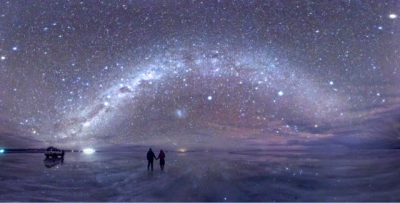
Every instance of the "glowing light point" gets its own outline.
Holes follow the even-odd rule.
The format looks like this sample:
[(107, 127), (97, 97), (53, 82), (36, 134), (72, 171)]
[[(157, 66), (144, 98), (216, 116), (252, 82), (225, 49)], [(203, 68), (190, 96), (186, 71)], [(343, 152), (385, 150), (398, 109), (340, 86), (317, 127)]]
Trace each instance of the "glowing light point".
[(3, 61), (7, 58), (5, 56), (1, 56), (0, 59), (1, 60)]
[(13, 47), (12, 48), (13, 51), (17, 51), (18, 49), (19, 48), (15, 46)]
[(84, 122), (83, 125), (85, 127), (89, 127), (90, 126), (90, 122), (86, 121), (88, 122)]
[(283, 91), (279, 91), (278, 94), (278, 96), (283, 96), (284, 95)]
[(389, 18), (392, 19), (396, 19), (398, 17), (397, 14), (393, 13), (391, 13), (390, 15), (389, 13)]
[(109, 102), (104, 102), (104, 106), (109, 106), (110, 105)]
[(0, 154), (6, 153), (5, 152), (5, 150), (4, 149), (0, 149)]
[(178, 108), (175, 112), (175, 115), (180, 119), (182, 119), (186, 117), (186, 113), (185, 110), (179, 109)]
[(188, 150), (184, 148), (180, 148), (179, 150), (178, 148), (178, 152), (184, 153)]
[(95, 153), (95, 150), (92, 148), (85, 148), (84, 150), (83, 148), (83, 153), (89, 155)]
[(331, 81), (330, 80), (329, 85), (334, 85), (334, 83), (335, 82)]
[(208, 96), (207, 99), (208, 100), (210, 101), (214, 98), (212, 96)]

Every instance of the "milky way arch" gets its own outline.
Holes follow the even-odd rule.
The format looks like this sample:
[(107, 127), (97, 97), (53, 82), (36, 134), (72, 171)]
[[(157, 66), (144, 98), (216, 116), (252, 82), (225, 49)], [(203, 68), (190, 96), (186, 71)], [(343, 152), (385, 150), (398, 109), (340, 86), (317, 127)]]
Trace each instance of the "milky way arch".
[[(398, 143), (399, 94), (399, 3), (395, 1), (348, 1), (340, 3), (333, 1), (208, 1), (140, 2), (136, 1), (118, 2), (37, 2), (30, 4), (11, 0), (0, 7), (0, 24), (3, 28), (0, 33), (0, 133), (34, 139), (56, 145), (119, 144), (123, 143), (148, 145), (155, 140), (161, 143), (175, 143), (184, 140), (195, 145), (224, 144), (228, 139), (268, 144), (277, 142), (304, 145), (312, 142), (319, 147), (334, 144), (370, 142)], [(214, 143), (213, 139), (225, 139)]]
[[(266, 48), (251, 49), (229, 45), (199, 45), (193, 44), (189, 46), (175, 46), (159, 51), (153, 51), (150, 57), (144, 58), (137, 64), (130, 64), (118, 80), (110, 81), (108, 87), (98, 91), (94, 99), (76, 106), (76, 110), (67, 115), (56, 126), (56, 139), (62, 139), (84, 141), (110, 136), (110, 132), (104, 129), (115, 129), (121, 122), (133, 129), (142, 128), (140, 121), (144, 121), (153, 114), (157, 114), (152, 126), (158, 126), (157, 122), (171, 123), (171, 131), (180, 128), (173, 123), (177, 121), (201, 128), (214, 126), (210, 124), (262, 129), (275, 132), (282, 128), (292, 131), (298, 131), (301, 126), (317, 127), (325, 124), (329, 121), (343, 119), (347, 107), (342, 95), (332, 88), (318, 85), (319, 81), (315, 76), (305, 72), (287, 59), (277, 57)], [(119, 132), (123, 135), (130, 132)], [(146, 133), (146, 128), (141, 130)], [(133, 120), (127, 123), (129, 119)]]

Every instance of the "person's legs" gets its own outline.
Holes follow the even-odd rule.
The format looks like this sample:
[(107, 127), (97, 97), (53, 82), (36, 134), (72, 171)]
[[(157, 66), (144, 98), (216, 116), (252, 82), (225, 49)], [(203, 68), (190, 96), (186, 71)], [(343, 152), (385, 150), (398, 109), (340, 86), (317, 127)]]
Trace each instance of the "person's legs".
[(149, 172), (150, 169), (150, 160), (148, 160), (148, 165), (147, 168)]
[(164, 169), (165, 161), (164, 160), (160, 160), (160, 167), (163, 172)]
[(151, 171), (153, 171), (153, 160), (151, 160), (150, 163), (151, 167)]

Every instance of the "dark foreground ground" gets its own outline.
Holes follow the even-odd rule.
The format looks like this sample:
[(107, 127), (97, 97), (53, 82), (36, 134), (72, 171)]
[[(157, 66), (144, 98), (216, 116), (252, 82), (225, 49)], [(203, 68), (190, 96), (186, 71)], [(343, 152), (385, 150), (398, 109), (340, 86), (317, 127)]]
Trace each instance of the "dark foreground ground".
[(67, 153), (63, 164), (50, 168), (44, 166), (42, 154), (4, 154), (0, 156), (0, 201), (7, 201), (400, 201), (400, 150), (335, 150), (341, 152), (302, 151), (196, 151), (181, 153), (171, 151), (167, 152), (167, 160), (166, 171), (161, 173), (157, 164), (154, 172), (147, 172), (145, 158), (146, 148), (141, 148), (117, 151), (104, 151), (89, 155), (78, 153)]

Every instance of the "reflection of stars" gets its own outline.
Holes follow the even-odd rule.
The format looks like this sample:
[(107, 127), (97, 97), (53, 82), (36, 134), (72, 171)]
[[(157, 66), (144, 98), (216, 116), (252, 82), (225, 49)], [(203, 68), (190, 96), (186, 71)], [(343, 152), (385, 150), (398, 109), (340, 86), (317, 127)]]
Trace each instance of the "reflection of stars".
[(397, 18), (397, 14), (393, 13), (391, 13), (390, 15), (389, 13), (389, 18), (392, 19), (396, 19)]

